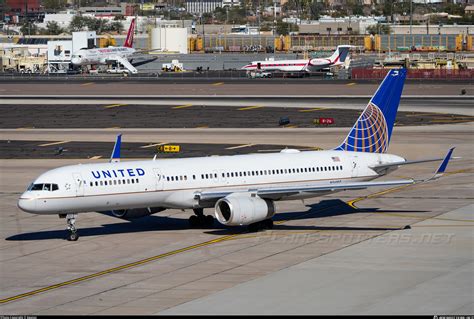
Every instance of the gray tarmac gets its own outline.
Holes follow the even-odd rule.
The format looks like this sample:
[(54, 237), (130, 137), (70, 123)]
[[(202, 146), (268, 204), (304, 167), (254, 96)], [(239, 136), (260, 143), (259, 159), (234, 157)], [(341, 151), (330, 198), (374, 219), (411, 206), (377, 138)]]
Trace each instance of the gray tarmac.
[[(334, 120), (333, 127), (350, 127), (356, 120), (360, 114), (360, 109), (343, 109), (323, 107), (308, 108), (286, 107), (264, 107), (260, 105), (244, 105), (239, 107), (229, 106), (184, 104), (180, 105), (136, 105), (135, 104), (104, 104), (98, 105), (84, 104), (42, 104), (25, 106), (14, 104), (0, 105), (0, 109), (3, 115), (0, 119), (0, 128), (110, 128), (114, 127), (125, 128), (194, 128), (199, 127), (222, 128), (249, 128), (310, 127), (327, 126), (313, 123), (315, 119), (330, 118)], [(460, 114), (429, 112), (405, 112), (401, 111), (397, 113), (396, 125), (403, 126), (462, 123), (473, 121), (474, 116)], [(289, 119), (289, 124), (279, 125), (280, 119)], [(27, 112), (28, 116), (25, 116), (25, 107), (28, 107)]]
[[(119, 97), (125, 95), (157, 95), (161, 96), (170, 95), (200, 95), (204, 96), (211, 95), (235, 95), (239, 96), (246, 95), (287, 95), (291, 96), (306, 95), (328, 95), (339, 96), (372, 95), (380, 84), (380, 80), (366, 81), (317, 81), (301, 79), (252, 79), (243, 81), (239, 80), (235, 81), (227, 79), (192, 79), (188, 82), (177, 79), (150, 83), (139, 81), (100, 81), (91, 77), (86, 81), (77, 82), (72, 78), (68, 78), (57, 81), (10, 81), (0, 82), (0, 95), (15, 95), (19, 96), (32, 95), (113, 95)], [(433, 96), (446, 95), (461, 95), (462, 88), (466, 91), (465, 96), (474, 96), (474, 84), (473, 80), (462, 83), (447, 80), (435, 81), (437, 82), (415, 81), (407, 82), (404, 87), (403, 96), (418, 95)]]
[[(123, 159), (132, 158), (153, 158), (155, 154), (160, 158), (205, 157), (203, 156), (230, 155), (234, 155), (252, 153), (260, 153), (275, 152), (288, 147), (303, 150), (314, 150), (314, 148), (289, 145), (273, 145), (251, 144), (246, 145), (234, 144), (223, 144), (175, 143), (171, 142), (151, 143), (122, 143), (121, 148), (121, 155)], [(114, 146), (114, 141), (110, 142), (83, 142), (79, 141), (57, 142), (13, 140), (0, 140), (0, 159), (27, 159), (31, 158), (38, 159), (92, 159), (109, 159)], [(171, 146), (179, 145), (179, 152), (170, 152), (159, 149), (162, 145)]]
[[(0, 198), (0, 311), (4, 313), (25, 314), (140, 314), (200, 312), (228, 313), (232, 304), (240, 301), (219, 299), (228, 294), (235, 297), (250, 287), (260, 292), (251, 305), (236, 310), (240, 313), (274, 313), (278, 310), (289, 313), (410, 313), (417, 309), (417, 313), (472, 313), (473, 261), (472, 215), (473, 187), (474, 160), (472, 144), (473, 123), (443, 125), (396, 127), (391, 141), (390, 152), (412, 159), (441, 156), (452, 146), (457, 146), (455, 156), (463, 157), (449, 164), (448, 175), (437, 181), (394, 189), (378, 189), (344, 192), (311, 200), (277, 203), (276, 227), (270, 231), (249, 234), (242, 228), (226, 228), (219, 225), (208, 229), (189, 229), (187, 223), (190, 211), (169, 210), (136, 221), (125, 221), (111, 216), (94, 213), (80, 215), (77, 224), (82, 238), (73, 243), (65, 241), (65, 221), (54, 216), (37, 216), (22, 212), (15, 206), (18, 197), (31, 180), (47, 169), (80, 162), (103, 161), (107, 159), (1, 159)], [(246, 144), (285, 145), (289, 140), (302, 146), (330, 147), (338, 144), (347, 132), (347, 128), (313, 129), (126, 129), (123, 142), (144, 144), (171, 141), (199, 144), (212, 142), (213, 146)], [(81, 129), (70, 130), (52, 129), (0, 129), (3, 139), (34, 141), (76, 140), (86, 142), (112, 142), (117, 130)], [(437, 163), (406, 166), (387, 178), (422, 178), (432, 175)], [(416, 244), (417, 238), (446, 236), (452, 239), (448, 242), (426, 241)], [(273, 309), (266, 292), (284, 301)], [(203, 312), (202, 304), (214, 307)], [(398, 235), (408, 235), (409, 243)], [(411, 224), (413, 229), (402, 229)], [(280, 280), (287, 273), (288, 279)]]
[[(473, 290), (473, 280), (465, 280), (473, 275), (473, 215), (474, 205), (471, 204), (426, 220), (412, 224), (410, 230), (396, 230), (356, 243), (345, 248), (295, 265), (216, 293), (189, 302), (169, 309), (161, 313), (167, 315), (187, 315), (191, 314), (210, 315), (219, 314), (234, 315), (243, 313), (264, 315), (299, 314), (362, 314), (377, 315), (410, 314), (427, 315), (446, 313), (469, 314), (474, 312)], [(316, 237), (319, 242), (331, 241), (335, 236), (318, 234), (312, 234), (293, 238), (273, 239), (284, 243), (291, 241), (310, 241), (309, 237)]]

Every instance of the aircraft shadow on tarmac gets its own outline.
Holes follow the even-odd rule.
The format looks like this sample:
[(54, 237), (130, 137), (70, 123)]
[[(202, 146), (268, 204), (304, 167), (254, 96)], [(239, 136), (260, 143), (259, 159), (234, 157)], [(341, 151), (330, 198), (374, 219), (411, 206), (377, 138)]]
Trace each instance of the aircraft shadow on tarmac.
[[(165, 216), (153, 215), (133, 220), (125, 220), (119, 223), (104, 224), (96, 227), (87, 227), (81, 228), (80, 225), (78, 230), (81, 237), (110, 235), (124, 233), (133, 233), (157, 231), (164, 231), (185, 230), (190, 228), (187, 219)], [(375, 213), (380, 210), (377, 208), (353, 208), (343, 201), (336, 199), (331, 199), (308, 205), (309, 209), (305, 211), (286, 212), (277, 214), (273, 219), (276, 222), (284, 220), (303, 220), (357, 213)], [(369, 231), (396, 230), (400, 228), (363, 227), (303, 226), (276, 224), (274, 230), (328, 230)], [(59, 230), (50, 230), (24, 233), (11, 236), (5, 239), (9, 241), (26, 241), (56, 239), (66, 238), (66, 229)], [(246, 227), (227, 227), (216, 222), (206, 233), (216, 235), (228, 235), (241, 233), (245, 231)], [(383, 212), (390, 213), (422, 213), (425, 211), (399, 210), (383, 210)]]
[[(335, 216), (358, 213), (376, 213), (380, 212), (387, 213), (424, 213), (428, 211), (412, 210), (384, 210), (382, 211), (378, 208), (354, 208), (343, 201), (338, 199), (329, 199), (327, 200), (323, 200), (317, 203), (306, 205), (309, 209), (306, 211), (299, 211), (279, 213), (273, 217), (274, 222), (289, 220), (304, 220), (321, 218)], [(322, 230), (373, 231), (398, 230), (401, 228), (371, 227), (355, 227), (333, 226), (313, 226), (295, 225), (275, 224), (272, 230)], [(231, 229), (209, 231), (208, 234), (223, 235), (228, 235), (229, 231), (233, 233), (238, 233), (238, 231), (232, 232), (238, 228), (233, 228)]]

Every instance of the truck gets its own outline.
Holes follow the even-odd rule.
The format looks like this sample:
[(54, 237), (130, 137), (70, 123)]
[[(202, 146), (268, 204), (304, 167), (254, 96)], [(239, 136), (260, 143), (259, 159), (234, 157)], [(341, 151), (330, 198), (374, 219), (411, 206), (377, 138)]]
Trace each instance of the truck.
[(162, 70), (166, 72), (180, 72), (184, 71), (183, 63), (180, 63), (179, 60), (174, 59), (171, 63), (163, 63), (162, 66)]

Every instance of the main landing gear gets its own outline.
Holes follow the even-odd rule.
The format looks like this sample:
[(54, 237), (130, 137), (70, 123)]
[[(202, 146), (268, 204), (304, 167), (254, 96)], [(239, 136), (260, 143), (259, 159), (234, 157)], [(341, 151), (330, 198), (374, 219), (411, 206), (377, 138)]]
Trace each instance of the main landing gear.
[(204, 215), (204, 211), (203, 208), (196, 208), (198, 209), (193, 209), (195, 215), (194, 215), (189, 218), (189, 223), (192, 228), (208, 227), (209, 228), (213, 226), (214, 222), (214, 217), (211, 215)]
[(79, 237), (77, 230), (75, 226), (75, 222), (76, 220), (77, 214), (67, 214), (66, 216), (67, 226), (68, 224), (67, 228), (69, 232), (67, 239), (67, 240), (72, 241), (77, 241)]
[(262, 230), (271, 229), (272, 229), (274, 225), (272, 219), (267, 219), (265, 220), (251, 224), (248, 225), (248, 231), (251, 232), (257, 232)]

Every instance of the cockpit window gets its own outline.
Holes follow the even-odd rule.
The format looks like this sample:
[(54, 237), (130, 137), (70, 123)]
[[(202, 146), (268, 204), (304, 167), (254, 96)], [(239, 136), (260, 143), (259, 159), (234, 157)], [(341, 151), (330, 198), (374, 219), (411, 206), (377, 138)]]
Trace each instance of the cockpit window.
[(47, 191), (55, 191), (59, 189), (57, 184), (53, 184), (46, 183), (42, 184), (31, 184), (29, 188), (27, 189), (30, 191), (42, 191), (40, 190)]

